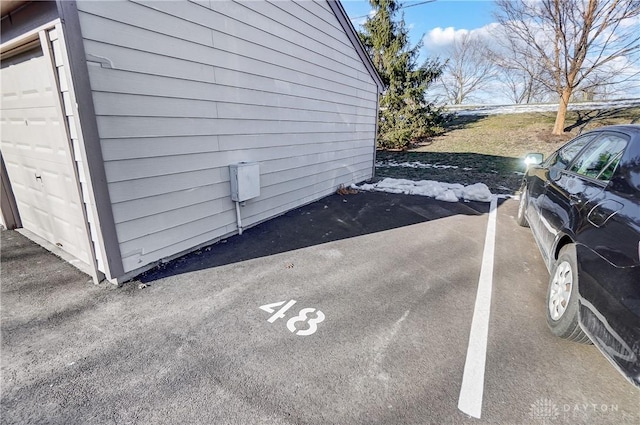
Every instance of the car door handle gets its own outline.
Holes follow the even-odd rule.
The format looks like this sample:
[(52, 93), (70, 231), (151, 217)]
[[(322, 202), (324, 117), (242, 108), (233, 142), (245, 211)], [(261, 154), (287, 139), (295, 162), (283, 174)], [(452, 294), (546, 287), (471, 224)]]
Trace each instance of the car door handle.
[(601, 202), (592, 208), (587, 217), (588, 221), (592, 224), (597, 227), (601, 227), (605, 225), (609, 219), (615, 215), (623, 208), (623, 204), (619, 202), (611, 200), (606, 200)]
[(580, 197), (576, 194), (569, 194), (570, 202), (573, 205), (578, 205), (582, 203), (582, 198)]

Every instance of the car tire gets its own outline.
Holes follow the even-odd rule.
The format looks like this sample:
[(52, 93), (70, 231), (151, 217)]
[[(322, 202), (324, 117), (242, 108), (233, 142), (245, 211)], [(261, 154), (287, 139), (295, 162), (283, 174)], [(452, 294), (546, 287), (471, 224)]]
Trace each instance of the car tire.
[(523, 186), (521, 190), (519, 204), (516, 219), (517, 224), (523, 227), (529, 227), (528, 221), (526, 217), (526, 210), (528, 202), (528, 195), (526, 186)]
[(546, 317), (548, 326), (553, 334), (564, 339), (581, 343), (591, 343), (588, 337), (581, 329), (579, 323), (578, 281), (576, 249), (574, 244), (568, 244), (561, 249), (551, 273), (546, 300)]

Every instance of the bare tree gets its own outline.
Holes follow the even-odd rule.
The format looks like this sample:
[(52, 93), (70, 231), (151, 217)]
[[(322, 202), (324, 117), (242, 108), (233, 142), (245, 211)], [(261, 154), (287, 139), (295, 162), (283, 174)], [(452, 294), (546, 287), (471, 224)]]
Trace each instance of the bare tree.
[(576, 101), (584, 101), (588, 102), (598, 100), (606, 100), (609, 94), (608, 85), (608, 81), (610, 81), (611, 77), (608, 73), (604, 74), (598, 72), (594, 72), (587, 78), (583, 82), (573, 93), (572, 99)]
[(584, 79), (575, 91), (573, 98), (578, 101), (610, 100), (615, 96), (628, 96), (628, 93), (636, 90), (640, 87), (640, 83), (634, 77), (639, 73), (625, 73), (621, 70), (628, 69), (624, 60), (619, 63), (614, 63), (609, 67), (604, 67), (594, 72)]
[(511, 68), (499, 68), (497, 78), (502, 84), (504, 94), (515, 104), (521, 104), (538, 103), (546, 101), (549, 97), (549, 93), (545, 86), (539, 83), (539, 81), (531, 77), (531, 74), (524, 70)]
[(497, 20), (505, 29), (505, 35), (519, 41), (513, 45), (527, 46), (543, 66), (547, 77), (544, 81), (559, 97), (559, 106), (553, 130), (554, 135), (563, 133), (567, 107), (575, 89), (585, 82), (592, 74), (609, 65), (618, 58), (625, 58), (629, 63), (638, 64), (640, 49), (640, 30), (632, 21), (640, 15), (640, 0), (551, 0), (527, 1), (497, 0), (498, 11)]
[(486, 47), (482, 39), (470, 33), (465, 33), (460, 37), (455, 39), (448, 51), (445, 65), (440, 80), (440, 85), (450, 103), (455, 104), (461, 104), (469, 98), (471, 94), (484, 88), (494, 75), (494, 64), (488, 59)]
[(497, 78), (502, 84), (503, 90), (510, 100), (517, 104), (537, 102), (541, 102), (547, 99), (549, 95), (549, 90), (543, 82), (545, 78), (545, 72), (544, 68), (530, 47), (524, 44), (520, 40), (506, 36), (504, 26), (498, 26), (492, 29), (493, 44), (488, 47), (488, 57), (496, 65)]

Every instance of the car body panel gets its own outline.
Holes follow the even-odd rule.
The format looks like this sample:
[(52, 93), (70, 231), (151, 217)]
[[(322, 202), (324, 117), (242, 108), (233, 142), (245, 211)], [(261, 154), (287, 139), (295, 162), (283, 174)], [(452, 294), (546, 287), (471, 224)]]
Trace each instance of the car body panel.
[(640, 281), (640, 267), (626, 268), (611, 267), (607, 261), (596, 253), (583, 245), (578, 245), (577, 254), (580, 259), (578, 267), (580, 300), (580, 323), (583, 330), (610, 361), (620, 369), (635, 385), (640, 386), (640, 329), (638, 329), (638, 317), (640, 317), (640, 303), (637, 286)]
[[(580, 302), (579, 317), (580, 326), (607, 358), (635, 385), (640, 387), (640, 125), (628, 126), (611, 126), (592, 131), (569, 142), (543, 163), (529, 168), (523, 179), (523, 190), (527, 191), (529, 201), (525, 213), (535, 239), (549, 270), (553, 267), (560, 247), (567, 243), (576, 243)], [(601, 168), (589, 169), (587, 159)], [(560, 159), (564, 148), (568, 154)], [(608, 151), (602, 148), (607, 143)]]

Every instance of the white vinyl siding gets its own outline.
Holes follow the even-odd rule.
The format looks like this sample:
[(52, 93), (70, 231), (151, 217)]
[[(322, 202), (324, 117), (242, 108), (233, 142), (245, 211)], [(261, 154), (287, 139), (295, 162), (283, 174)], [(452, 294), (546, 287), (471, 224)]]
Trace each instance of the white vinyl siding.
[(289, 1), (119, 2), (78, 1), (78, 7), (106, 173), (125, 273), (237, 231), (234, 206), (230, 198), (228, 165), (242, 161), (258, 161), (261, 173), (261, 195), (242, 206), (243, 225), (249, 226), (334, 192), (338, 186), (371, 178), (373, 168), (377, 87), (328, 5), (305, 0), (298, 3)]

